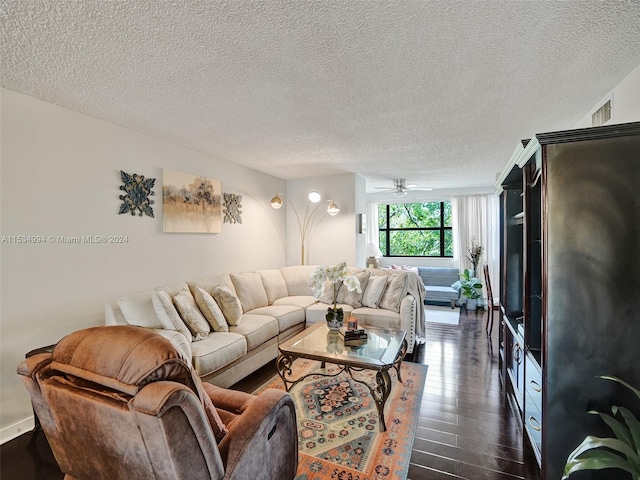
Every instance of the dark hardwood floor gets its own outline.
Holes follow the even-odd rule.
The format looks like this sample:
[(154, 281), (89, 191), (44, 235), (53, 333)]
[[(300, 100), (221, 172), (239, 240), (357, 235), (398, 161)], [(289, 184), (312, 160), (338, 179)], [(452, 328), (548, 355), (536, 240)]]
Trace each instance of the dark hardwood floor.
[(537, 480), (539, 476), (536, 462), (528, 445), (523, 445), (522, 429), (512, 412), (502, 391), (498, 368), (498, 328), (495, 323), (491, 343), (485, 334), (486, 311), (467, 312), (462, 308), (458, 325), (427, 323), (427, 342), (417, 350), (413, 361), (429, 365), (408, 477), (412, 480), (466, 479), (471, 480), (513, 480), (518, 479)]
[[(409, 471), (409, 480), (465, 479), (472, 480), (538, 480), (537, 466), (528, 446), (523, 444), (522, 430), (512, 413), (502, 392), (498, 371), (497, 346), (497, 327), (493, 331), (492, 352), (484, 328), (486, 311), (468, 312), (462, 310), (458, 325), (427, 323), (427, 342), (416, 350), (410, 360), (429, 365), (425, 388)], [(30, 432), (0, 446), (0, 477), (4, 480), (61, 480), (63, 476), (58, 469), (44, 436), (40, 433), (34, 440)], [(251, 392), (275, 373), (275, 367), (270, 364), (233, 387)]]

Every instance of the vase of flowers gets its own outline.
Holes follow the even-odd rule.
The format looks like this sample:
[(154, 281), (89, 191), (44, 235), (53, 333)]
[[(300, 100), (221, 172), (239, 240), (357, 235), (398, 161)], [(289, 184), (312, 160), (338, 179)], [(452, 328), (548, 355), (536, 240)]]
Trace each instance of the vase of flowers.
[(483, 246), (478, 243), (475, 239), (472, 239), (471, 244), (467, 249), (467, 258), (471, 263), (473, 267), (471, 274), (473, 276), (476, 274), (478, 265), (482, 256), (484, 250)]
[(311, 284), (314, 294), (314, 298), (317, 302), (323, 296), (327, 287), (331, 289), (332, 306), (328, 308), (326, 315), (327, 324), (330, 330), (338, 330), (342, 327), (344, 319), (344, 312), (342, 308), (337, 306), (337, 298), (339, 289), (343, 285), (350, 291), (362, 292), (359, 280), (354, 275), (349, 275), (346, 263), (345, 261), (333, 266), (318, 266), (313, 272), (311, 276)]

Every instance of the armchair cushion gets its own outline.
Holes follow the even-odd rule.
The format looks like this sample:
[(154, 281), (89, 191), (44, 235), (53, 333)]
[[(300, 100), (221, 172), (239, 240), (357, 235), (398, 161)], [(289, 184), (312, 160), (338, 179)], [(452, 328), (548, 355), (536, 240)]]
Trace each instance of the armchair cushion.
[(161, 380), (171, 380), (194, 388), (190, 368), (167, 339), (148, 329), (130, 326), (119, 326), (115, 327), (95, 327), (81, 330), (63, 338), (53, 350), (51, 367), (55, 370), (134, 396), (141, 388), (150, 383)]

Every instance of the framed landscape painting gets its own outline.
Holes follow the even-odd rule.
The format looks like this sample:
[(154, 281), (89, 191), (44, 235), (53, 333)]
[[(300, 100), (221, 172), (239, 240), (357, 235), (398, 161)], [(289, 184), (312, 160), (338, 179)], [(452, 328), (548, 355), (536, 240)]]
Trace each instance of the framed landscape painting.
[(177, 171), (163, 169), (163, 232), (220, 233), (222, 221), (222, 194), (221, 181), (219, 180)]

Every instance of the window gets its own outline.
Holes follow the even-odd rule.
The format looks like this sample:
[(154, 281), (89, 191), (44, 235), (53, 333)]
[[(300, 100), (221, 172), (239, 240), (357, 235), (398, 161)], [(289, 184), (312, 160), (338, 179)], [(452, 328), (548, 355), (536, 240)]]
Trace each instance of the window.
[(415, 203), (379, 205), (378, 210), (379, 238), (380, 248), (384, 256), (453, 257), (453, 245), (451, 211), (451, 201)]

